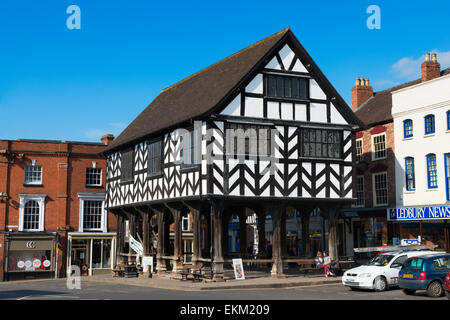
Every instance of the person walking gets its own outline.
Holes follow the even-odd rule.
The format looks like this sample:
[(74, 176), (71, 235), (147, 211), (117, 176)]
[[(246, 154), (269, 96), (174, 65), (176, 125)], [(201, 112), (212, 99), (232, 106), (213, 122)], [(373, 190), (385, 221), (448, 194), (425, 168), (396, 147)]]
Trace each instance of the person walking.
[(330, 273), (328, 266), (324, 263), (324, 260), (322, 256), (322, 252), (320, 251), (318, 251), (315, 259), (316, 265), (317, 268), (322, 269), (322, 268), (324, 269), (325, 277), (329, 277), (328, 276)]

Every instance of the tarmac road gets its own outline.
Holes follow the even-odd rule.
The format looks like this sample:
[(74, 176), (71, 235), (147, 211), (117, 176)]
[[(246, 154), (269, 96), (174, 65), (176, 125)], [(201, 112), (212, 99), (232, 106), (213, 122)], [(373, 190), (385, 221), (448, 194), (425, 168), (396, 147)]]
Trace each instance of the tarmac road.
[(73, 289), (67, 289), (65, 279), (53, 280), (37, 280), (0, 283), (0, 299), (19, 300), (228, 300), (232, 301), (245, 300), (447, 300), (446, 296), (434, 299), (427, 296), (425, 292), (418, 292), (412, 296), (406, 296), (400, 289), (393, 289), (383, 292), (361, 291), (353, 291), (339, 284), (331, 284), (303, 287), (272, 289), (215, 290), (201, 291), (193, 291), (171, 290), (104, 282), (81, 282), (81, 290)]

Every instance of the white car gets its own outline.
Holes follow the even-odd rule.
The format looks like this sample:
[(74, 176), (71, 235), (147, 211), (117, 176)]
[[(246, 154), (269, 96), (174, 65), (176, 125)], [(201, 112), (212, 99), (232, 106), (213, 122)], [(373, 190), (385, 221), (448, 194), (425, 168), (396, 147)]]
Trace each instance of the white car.
[(398, 282), (399, 272), (404, 262), (410, 257), (424, 255), (432, 253), (438, 254), (440, 253), (429, 250), (422, 251), (398, 251), (385, 253), (378, 255), (372, 259), (366, 264), (346, 271), (342, 277), (342, 284), (352, 289), (358, 288), (365, 289), (373, 289), (376, 291), (383, 291), (392, 286), (398, 286)]

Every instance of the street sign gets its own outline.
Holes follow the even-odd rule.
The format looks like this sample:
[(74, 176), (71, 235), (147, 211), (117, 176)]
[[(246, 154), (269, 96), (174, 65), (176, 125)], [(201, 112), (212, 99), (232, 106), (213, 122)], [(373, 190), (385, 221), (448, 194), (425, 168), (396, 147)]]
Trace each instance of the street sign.
[(131, 233), (129, 236), (129, 244), (132, 249), (139, 255), (143, 255), (143, 248), (142, 244), (132, 237)]

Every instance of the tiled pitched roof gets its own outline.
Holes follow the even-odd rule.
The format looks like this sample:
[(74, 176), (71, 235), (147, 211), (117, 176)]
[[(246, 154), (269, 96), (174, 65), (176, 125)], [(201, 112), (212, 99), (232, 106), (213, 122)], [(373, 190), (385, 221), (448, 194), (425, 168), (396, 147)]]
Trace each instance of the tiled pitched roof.
[[(392, 121), (392, 92), (397, 90), (418, 84), (421, 82), (421, 79), (417, 79), (382, 91), (377, 92), (357, 109), (356, 108), (355, 113), (360, 120), (363, 121), (366, 126), (370, 126), (379, 123), (388, 122)], [(441, 76), (445, 75), (450, 74), (450, 68), (441, 71)]]

